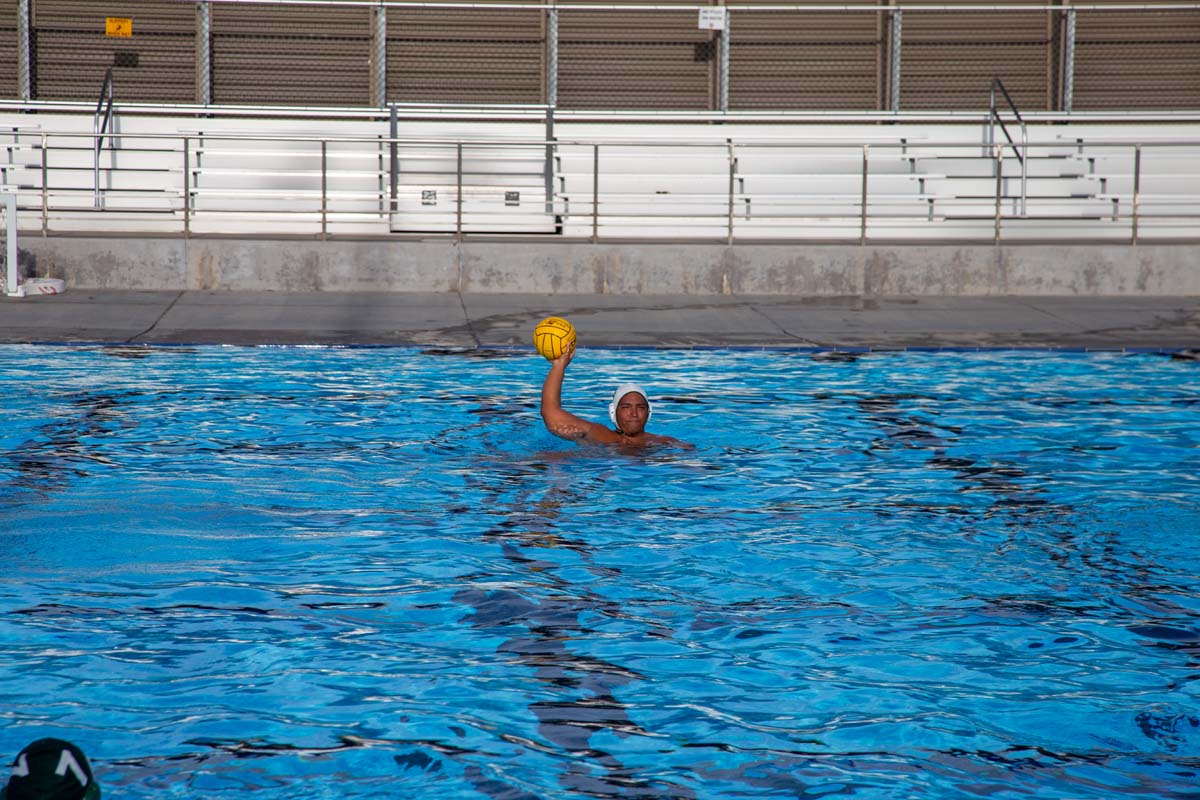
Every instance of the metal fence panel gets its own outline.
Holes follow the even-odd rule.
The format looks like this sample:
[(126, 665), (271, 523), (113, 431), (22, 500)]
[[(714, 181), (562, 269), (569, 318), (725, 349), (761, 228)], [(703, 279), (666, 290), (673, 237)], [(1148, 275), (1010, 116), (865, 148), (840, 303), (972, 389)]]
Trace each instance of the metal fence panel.
[[(31, 5), (36, 65), (33, 90), (36, 100), (96, 100), (107, 68), (114, 68), (114, 83), (122, 100), (154, 102), (190, 102), (195, 99), (194, 46), (196, 9), (193, 5), (168, 2), (118, 2), (99, 4), (82, 0), (39, 0)], [(106, 33), (106, 18), (121, 18), (132, 20), (131, 36), (111, 36)]]
[(389, 8), (387, 30), (388, 98), (391, 102), (534, 104), (543, 102), (545, 95), (544, 77), (546, 70), (545, 13), (539, 10), (402, 8)]
[[(1057, 93), (1053, 77), (1058, 52), (1054, 14), (1041, 11), (920, 11), (904, 10), (900, 103), (901, 110), (964, 110), (987, 109), (990, 83), (993, 77), (1001, 78), (1021, 110), (1054, 110)], [(988, 5), (987, 0), (970, 0), (955, 5)]]
[[(881, 47), (886, 28), (885, 14), (856, 12), (737, 11), (737, 5), (729, 3), (731, 36), (730, 67), (730, 109), (822, 110), (829, 109), (883, 110), (886, 96), (883, 90), (885, 71)], [(847, 5), (875, 5), (874, 0), (855, 0)]]
[[(719, 49), (715, 32), (699, 29), (696, 9), (642, 11), (564, 8), (558, 10), (559, 30), (558, 100), (561, 108), (709, 110), (717, 107)], [(693, 0), (672, 0), (657, 5), (694, 4)]]
[(214, 103), (290, 105), (369, 106), (371, 83), (371, 21), (369, 8), (327, 5), (294, 7), (250, 4), (217, 4), (212, 7), (212, 32), (213, 98)]
[(1178, 11), (1080, 11), (1077, 15), (1075, 66), (1074, 110), (1200, 108), (1200, 10), (1182, 9)]
[(17, 33), (18, 7), (18, 0), (0, 0), (0, 97), (19, 97), (20, 93), (18, 81), (18, 37)]

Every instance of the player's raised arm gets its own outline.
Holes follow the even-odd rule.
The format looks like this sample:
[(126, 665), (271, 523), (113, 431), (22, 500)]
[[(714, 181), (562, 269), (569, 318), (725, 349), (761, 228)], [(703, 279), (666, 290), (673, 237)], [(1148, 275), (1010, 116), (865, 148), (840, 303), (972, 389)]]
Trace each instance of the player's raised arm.
[(568, 344), (563, 354), (551, 361), (550, 369), (543, 384), (541, 400), (541, 414), (548, 431), (562, 438), (572, 440), (588, 440), (600, 442), (616, 442), (621, 439), (617, 434), (597, 424), (589, 422), (563, 409), (561, 403), (561, 391), (566, 369), (575, 354), (574, 342)]

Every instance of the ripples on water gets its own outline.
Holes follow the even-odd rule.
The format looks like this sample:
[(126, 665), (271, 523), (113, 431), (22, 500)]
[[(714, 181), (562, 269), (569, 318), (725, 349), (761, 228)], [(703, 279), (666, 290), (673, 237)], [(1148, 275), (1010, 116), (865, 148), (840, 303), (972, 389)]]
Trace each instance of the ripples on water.
[(1200, 521), (1200, 365), (1148, 354), (878, 354), (840, 360), (807, 353), (583, 351), (570, 370), (565, 405), (602, 422), (608, 393), (620, 379), (642, 381), (656, 398), (652, 428), (695, 443), (697, 449), (629, 455), (572, 446), (544, 433), (536, 407), (545, 362), (523, 354), (487, 359), (403, 350), (243, 349), (72, 349), (5, 347), (0, 364), (7, 414), (0, 465), (0, 679), (0, 758), (42, 734), (69, 737), (92, 754), (107, 797), (393, 798), (772, 797), (1165, 797), (1200, 786), (1200, 598), (1196, 591)]

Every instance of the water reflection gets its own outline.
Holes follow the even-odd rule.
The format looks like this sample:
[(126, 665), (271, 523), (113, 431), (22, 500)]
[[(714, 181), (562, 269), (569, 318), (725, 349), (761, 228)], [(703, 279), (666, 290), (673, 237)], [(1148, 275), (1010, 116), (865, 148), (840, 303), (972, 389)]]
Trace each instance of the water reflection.
[[(632, 669), (572, 650), (570, 644), (596, 633), (580, 620), (587, 616), (620, 614), (620, 606), (564, 579), (554, 571), (558, 563), (537, 556), (548, 548), (567, 548), (591, 563), (593, 552), (584, 541), (559, 533), (560, 524), (574, 513), (588, 513), (588, 480), (581, 484), (570, 480), (570, 468), (578, 452), (546, 451), (524, 461), (520, 470), (492, 467), (472, 472), (471, 487), (483, 493), (489, 507), (501, 509), (506, 518), (483, 533), (484, 540), (499, 544), (504, 558), (526, 570), (540, 596), (549, 587), (555, 594), (533, 599), (515, 589), (495, 590), (465, 589), (455, 594), (453, 600), (474, 610), (468, 620), (472, 627), (510, 631), (513, 626), (524, 628), (524, 635), (511, 635), (496, 650), (532, 670), (536, 679), (548, 687), (554, 699), (531, 701), (529, 711), (538, 722), (538, 734), (571, 757), (570, 766), (557, 778), (561, 788), (595, 797), (693, 797), (691, 790), (669, 781), (646, 781), (612, 754), (590, 743), (595, 734), (608, 731), (619, 736), (647, 736), (651, 735), (629, 717), (629, 709), (615, 697), (618, 688), (645, 678)], [(621, 455), (599, 456), (613, 460), (610, 469), (622, 468)], [(603, 481), (602, 474), (589, 482)]]

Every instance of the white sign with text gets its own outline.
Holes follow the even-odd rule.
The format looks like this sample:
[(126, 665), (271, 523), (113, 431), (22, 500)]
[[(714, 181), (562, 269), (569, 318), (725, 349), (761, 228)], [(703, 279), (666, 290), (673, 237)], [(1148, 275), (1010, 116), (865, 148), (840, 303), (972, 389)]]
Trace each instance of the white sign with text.
[(715, 8), (703, 8), (699, 9), (698, 28), (702, 30), (711, 30), (724, 31), (726, 28), (727, 14), (727, 9), (720, 7)]

